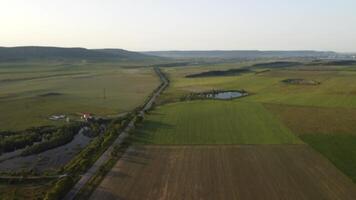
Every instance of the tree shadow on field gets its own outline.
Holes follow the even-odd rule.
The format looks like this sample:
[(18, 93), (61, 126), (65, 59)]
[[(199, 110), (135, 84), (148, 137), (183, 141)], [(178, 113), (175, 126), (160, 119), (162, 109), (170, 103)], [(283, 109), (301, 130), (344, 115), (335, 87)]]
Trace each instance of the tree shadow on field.
[[(117, 194), (114, 190), (103, 187), (99, 185), (95, 190), (95, 191), (92, 196), (93, 197), (96, 199), (99, 199), (100, 196), (100, 199), (111, 200), (123, 200), (127, 199)], [(112, 190), (112, 192), (109, 191)]]
[(123, 178), (121, 179), (125, 178), (129, 178), (132, 177), (127, 174), (120, 171), (115, 171), (111, 170), (110, 173), (109, 173), (105, 176), (112, 178)]
[(149, 161), (149, 160), (153, 159), (146, 153), (142, 152), (128, 152), (126, 156), (122, 157), (120, 160), (123, 162), (128, 162), (132, 164), (145, 165), (147, 165)]
[(155, 133), (160, 129), (169, 130), (167, 129), (172, 129), (176, 126), (165, 123), (159, 122), (161, 121), (146, 120), (143, 126), (136, 130), (134, 134), (130, 138), (132, 143), (135, 144), (147, 144), (145, 145), (154, 144), (155, 142)]
[(123, 162), (125, 165), (125, 162), (127, 162), (126, 164), (134, 164), (143, 165), (147, 165), (153, 157), (149, 155), (148, 151), (147, 150), (144, 146), (132, 146), (126, 151), (125, 155), (124, 155), (121, 157), (119, 162)]
[(152, 111), (148, 113), (148, 115), (157, 116), (166, 115), (162, 113), (157, 111)]

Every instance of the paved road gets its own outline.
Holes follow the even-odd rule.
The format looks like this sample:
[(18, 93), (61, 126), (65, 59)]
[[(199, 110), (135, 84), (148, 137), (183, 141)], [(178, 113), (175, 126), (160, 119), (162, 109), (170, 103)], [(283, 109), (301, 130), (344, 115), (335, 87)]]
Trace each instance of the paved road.
[[(134, 128), (134, 120), (131, 120), (130, 122), (124, 130), (113, 143), (101, 156), (86, 173), (82, 175), (80, 179), (67, 195), (65, 196), (64, 200), (73, 200), (78, 193), (99, 168), (110, 159), (111, 152), (112, 152), (115, 145), (119, 145), (123, 143), (124, 139), (128, 137), (129, 133), (130, 130)], [(163, 91), (168, 85), (168, 81), (164, 75), (162, 73), (159, 68), (154, 68), (155, 72), (159, 76), (162, 83), (159, 88), (150, 98), (144, 106), (140, 112), (141, 115), (144, 115), (145, 111), (150, 109), (157, 98)]]

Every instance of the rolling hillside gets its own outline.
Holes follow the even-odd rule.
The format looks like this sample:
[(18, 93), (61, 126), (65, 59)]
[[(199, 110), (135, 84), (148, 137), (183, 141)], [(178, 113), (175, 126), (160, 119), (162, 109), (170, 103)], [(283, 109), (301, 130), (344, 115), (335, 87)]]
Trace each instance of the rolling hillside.
[(334, 52), (307, 51), (254, 51), (235, 50), (231, 51), (157, 51), (141, 52), (147, 55), (151, 55), (155, 56), (175, 58), (213, 58), (236, 59), (240, 59), (245, 58), (249, 59), (258, 58), (286, 58), (297, 57), (320, 58), (326, 58), (338, 56), (338, 54)]
[(96, 49), (74, 48), (48, 47), (27, 46), (25, 47), (0, 47), (0, 61), (15, 61), (38, 60), (50, 60), (54, 59), (59, 60), (84, 60), (82, 59), (89, 60), (133, 60), (154, 59), (158, 58), (155, 56), (145, 55), (140, 53), (128, 51), (120, 49)]

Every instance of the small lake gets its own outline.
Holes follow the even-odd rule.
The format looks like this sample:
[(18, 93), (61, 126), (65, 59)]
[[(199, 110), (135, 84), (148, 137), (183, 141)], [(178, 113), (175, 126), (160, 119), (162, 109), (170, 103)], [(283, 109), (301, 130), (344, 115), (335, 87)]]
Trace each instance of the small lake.
[(233, 99), (249, 95), (245, 92), (233, 91), (227, 91), (225, 92), (221, 92), (209, 94), (208, 93), (206, 97), (209, 98), (222, 100), (226, 100)]

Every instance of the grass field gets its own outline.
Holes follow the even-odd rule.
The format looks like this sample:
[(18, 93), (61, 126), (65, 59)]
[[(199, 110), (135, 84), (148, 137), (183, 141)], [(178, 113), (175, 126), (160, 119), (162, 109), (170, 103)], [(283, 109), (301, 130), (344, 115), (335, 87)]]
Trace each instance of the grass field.
[(351, 180), (338, 171), (333, 165), (306, 145), (267, 145), (219, 146), (144, 146), (132, 148), (125, 155), (107, 175), (90, 199), (145, 199), (149, 200), (164, 199), (176, 200), (187, 199), (262, 199), (270, 200), (287, 199), (305, 200), (310, 199), (335, 199), (352, 200), (356, 195), (356, 189)]
[(340, 108), (336, 107), (332, 108), (328, 107), (301, 106), (296, 106), (275, 104), (264, 104), (264, 107), (273, 113), (288, 127), (296, 134), (300, 135), (309, 134), (349, 134), (356, 135), (356, 109), (352, 108)]
[(61, 123), (48, 120), (49, 116), (55, 114), (66, 114), (74, 117), (79, 112), (89, 112), (101, 116), (108, 116), (129, 111), (141, 103), (146, 97), (160, 82), (151, 68), (125, 68), (119, 66), (98, 63), (89, 65), (82, 64), (74, 65), (57, 64), (59, 65), (50, 64), (46, 67), (43, 62), (35, 66), (30, 64), (22, 66), (0, 67), (0, 109), (2, 113), (0, 116), (0, 130), (16, 130), (23, 129), (33, 126), (56, 124)]
[[(313, 106), (332, 107), (356, 107), (356, 86), (354, 83), (356, 76), (356, 71), (343, 71), (340, 69), (333, 71), (322, 71), (318, 70), (314, 71), (275, 69), (261, 74), (249, 73), (238, 76), (220, 77), (198, 78), (185, 78), (185, 75), (206, 71), (203, 67), (190, 69), (174, 68), (166, 70), (171, 79), (171, 86), (162, 98), (162, 101), (174, 101), (183, 95), (192, 92), (199, 92), (212, 89), (243, 89), (255, 94), (243, 100), (266, 103)], [(321, 82), (321, 84), (316, 86), (297, 85), (288, 85), (281, 82), (281, 81), (290, 78), (301, 78)]]
[[(50, 125), (62, 125), (65, 121), (51, 121), (47, 118), (54, 114), (64, 114), (74, 119), (79, 119), (78, 112), (89, 112), (98, 116), (111, 117), (130, 111), (137, 106), (142, 104), (145, 99), (159, 85), (159, 80), (152, 68), (144, 67), (150, 63), (137, 63), (138, 67), (133, 63), (127, 63), (123, 62), (117, 63), (93, 62), (95, 63), (79, 62), (70, 62), (68, 63), (47, 61), (22, 63), (23, 62), (6, 63), (0, 63), (0, 131), (5, 130), (22, 130), (33, 126)], [(8, 183), (4, 181), (0, 185), (0, 200), (7, 200), (24, 199), (28, 200), (43, 199), (46, 193), (53, 183), (53, 181), (24, 183)], [(56, 159), (57, 165), (62, 165), (61, 160)], [(25, 163), (24, 167), (28, 166), (30, 163)], [(35, 162), (40, 160), (34, 159)]]
[(33, 200), (41, 199), (46, 192), (46, 191), (49, 187), (50, 183), (46, 182), (48, 183), (37, 184), (39, 183), (29, 184), (15, 184), (11, 185), (11, 184), (0, 183), (0, 199), (3, 200), (16, 200), (20, 199)]
[(158, 108), (149, 115), (145, 121), (142, 128), (134, 135), (136, 142), (147, 144), (297, 144), (302, 142), (294, 135), (259, 103), (253, 103), (237, 101), (196, 101), (172, 104), (163, 106)]

